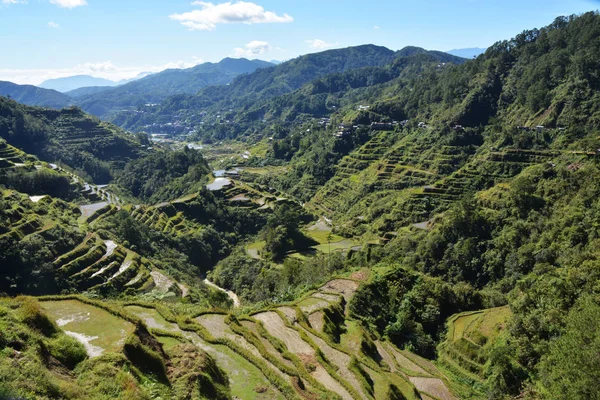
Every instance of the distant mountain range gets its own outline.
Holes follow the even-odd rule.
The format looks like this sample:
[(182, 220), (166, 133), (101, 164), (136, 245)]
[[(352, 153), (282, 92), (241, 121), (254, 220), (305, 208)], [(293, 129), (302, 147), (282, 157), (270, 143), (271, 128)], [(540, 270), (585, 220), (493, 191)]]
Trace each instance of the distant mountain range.
[(261, 68), (273, 67), (271, 63), (259, 60), (235, 59), (227, 58), (217, 63), (204, 63), (188, 69), (169, 69), (126, 84), (104, 90), (92, 89), (96, 92), (81, 96), (81, 93), (75, 93), (78, 98), (77, 104), (87, 112), (103, 117), (112, 111), (130, 107), (136, 107), (150, 103), (157, 103), (171, 96), (179, 94), (194, 94), (204, 87), (218, 85), (224, 85), (232, 82), (234, 78), (242, 74), (251, 73)]
[[(77, 90), (87, 88), (108, 88), (126, 84), (145, 77), (152, 74), (151, 72), (143, 72), (130, 79), (125, 79), (118, 81), (114, 81), (102, 78), (95, 77), (88, 75), (79, 75), (46, 80), (39, 85), (40, 88), (56, 90), (57, 91), (68, 94)], [(82, 92), (76, 92), (80, 96)], [(83, 92), (90, 92), (84, 90)], [(93, 90), (91, 92), (98, 92)]]
[[(303, 97), (301, 101), (292, 101), (293, 104), (285, 104), (281, 96), (294, 92), (315, 79), (330, 75), (341, 84), (359, 85), (359, 81), (366, 80), (359, 86), (366, 87), (386, 79), (393, 79), (389, 76), (402, 70), (403, 66), (394, 67), (392, 72), (380, 69), (401, 58), (422, 58), (422, 63), (452, 63), (459, 64), (468, 60), (439, 51), (430, 51), (417, 47), (406, 47), (398, 51), (375, 45), (363, 45), (331, 50), (301, 56), (270, 68), (261, 69), (251, 74), (238, 76), (228, 86), (209, 86), (193, 94), (172, 96), (141, 113), (122, 112), (111, 115), (108, 120), (127, 129), (138, 131), (167, 122), (182, 120), (189, 121), (188, 132), (194, 126), (200, 123), (199, 110), (215, 116), (222, 114), (222, 110), (247, 110), (244, 123), (237, 126), (247, 126), (246, 122), (268, 119), (270, 115), (285, 113), (290, 117), (308, 109), (317, 104), (321, 105), (321, 101), (313, 97)], [(320, 87), (331, 86), (326, 92), (335, 94), (334, 84), (327, 83), (314, 88), (313, 92), (321, 94)], [(226, 119), (230, 119), (230, 113), (226, 113)], [(345, 72), (352, 76), (342, 76)], [(269, 103), (272, 98), (276, 104)], [(329, 98), (330, 102), (334, 102), (334, 98)]]
[(107, 79), (99, 78), (87, 75), (79, 75), (73, 76), (46, 80), (39, 85), (40, 88), (56, 90), (63, 93), (84, 87), (89, 87), (93, 86), (97, 87), (108, 86), (116, 86), (118, 83)]
[(440, 51), (429, 51), (416, 47), (406, 47), (397, 52), (380, 46), (364, 45), (349, 48), (332, 50), (302, 56), (279, 64), (258, 60), (226, 58), (217, 63), (204, 63), (188, 69), (171, 69), (142, 77), (126, 83), (107, 80), (84, 75), (50, 80), (43, 83), (44, 88), (25, 85), (17, 85), (7, 82), (0, 85), (0, 95), (8, 96), (24, 104), (56, 108), (75, 105), (92, 114), (118, 123), (127, 128), (138, 128), (143, 121), (136, 117), (126, 123), (113, 114), (122, 111), (132, 111), (149, 104), (160, 104), (160, 108), (168, 114), (179, 109), (195, 110), (219, 105), (228, 108), (289, 93), (318, 77), (368, 67), (382, 67), (397, 58), (428, 54), (440, 61), (459, 63), (465, 60)]
[(54, 79), (46, 81), (38, 87), (30, 85), (19, 85), (9, 82), (0, 82), (0, 96), (9, 97), (26, 105), (47, 107), (60, 109), (69, 105), (78, 105), (86, 111), (101, 117), (114, 110), (135, 107), (149, 103), (159, 102), (170, 96), (180, 94), (193, 94), (207, 86), (228, 84), (236, 77), (242, 74), (251, 73), (260, 68), (271, 67), (275, 65), (265, 61), (227, 58), (218, 63), (206, 63), (187, 69), (170, 69), (154, 74), (145, 72), (130, 80), (125, 80), (117, 82), (85, 75)]
[(463, 49), (456, 49), (448, 51), (446, 52), (449, 54), (464, 58), (471, 59), (480, 55), (484, 53), (487, 49), (485, 48), (465, 48)]

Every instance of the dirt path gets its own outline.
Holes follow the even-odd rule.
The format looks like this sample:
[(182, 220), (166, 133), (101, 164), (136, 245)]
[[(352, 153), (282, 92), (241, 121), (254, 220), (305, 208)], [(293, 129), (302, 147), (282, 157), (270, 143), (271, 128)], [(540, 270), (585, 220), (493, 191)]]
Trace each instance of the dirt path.
[(240, 307), (240, 301), (238, 296), (233, 292), (220, 287), (215, 284), (207, 279), (206, 280), (205, 278), (204, 283), (213, 288), (226, 293), (233, 302), (235, 308)]

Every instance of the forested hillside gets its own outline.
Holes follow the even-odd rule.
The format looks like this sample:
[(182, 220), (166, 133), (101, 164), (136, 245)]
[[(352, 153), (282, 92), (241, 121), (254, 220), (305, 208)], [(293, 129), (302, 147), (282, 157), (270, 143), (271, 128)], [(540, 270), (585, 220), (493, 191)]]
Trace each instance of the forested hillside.
[(592, 12), (557, 19), (547, 27), (529, 30), (489, 47), (486, 52), (471, 61), (410, 46), (397, 52), (371, 45), (316, 53), (236, 77), (230, 85), (206, 87), (195, 94), (180, 94), (138, 111), (114, 114), (114, 121), (130, 129), (170, 129), (169, 138), (132, 134), (71, 107), (60, 111), (28, 107), (0, 97), (0, 294), (0, 397), (42, 398), (379, 399), (591, 399), (600, 397), (600, 330), (600, 76), (600, 14)]
[(117, 171), (123, 168), (127, 162), (140, 157), (148, 153), (147, 138), (137, 138), (112, 125), (102, 122), (98, 119), (84, 113), (78, 107), (67, 108), (60, 111), (48, 109), (26, 107), (0, 96), (0, 136), (10, 144), (36, 156), (45, 161), (64, 164), (95, 183), (104, 184), (109, 182)]
[[(238, 77), (229, 86), (211, 86), (194, 95), (185, 95), (170, 97), (155, 107), (148, 109), (144, 115), (120, 114), (110, 120), (128, 129), (141, 130), (144, 125), (171, 119), (175, 115), (184, 116), (193, 121), (201, 121), (197, 113), (202, 110), (214, 117), (230, 109), (238, 110), (248, 107), (258, 100), (265, 100), (294, 91), (314, 79), (325, 75), (353, 70), (365, 67), (385, 66), (399, 56), (425, 52), (423, 49), (411, 48), (395, 52), (386, 48), (372, 45), (365, 45), (345, 49), (333, 50), (302, 56), (271, 68), (259, 70), (254, 73)], [(464, 59), (437, 52), (438, 57), (459, 62)]]
[(150, 103), (158, 103), (170, 96), (178, 94), (194, 94), (204, 87), (216, 85), (225, 85), (229, 83), (238, 75), (252, 73), (258, 69), (272, 67), (270, 63), (258, 60), (236, 59), (227, 58), (217, 63), (204, 63), (188, 69), (169, 69), (108, 90), (103, 90), (99, 93), (91, 93), (87, 95), (77, 95), (77, 104), (87, 112), (100, 117), (106, 117), (110, 112), (114, 112), (129, 108), (136, 109)]
[(68, 106), (72, 101), (71, 97), (57, 91), (48, 89), (45, 89), (30, 85), (19, 85), (9, 82), (0, 82), (0, 96), (11, 98), (17, 102), (33, 106), (39, 106), (59, 109)]

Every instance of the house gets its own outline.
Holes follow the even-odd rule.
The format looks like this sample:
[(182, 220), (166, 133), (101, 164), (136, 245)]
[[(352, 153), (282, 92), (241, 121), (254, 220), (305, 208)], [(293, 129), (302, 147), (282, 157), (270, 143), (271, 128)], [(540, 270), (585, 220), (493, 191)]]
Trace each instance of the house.
[(540, 125), (536, 126), (536, 128), (537, 132), (541, 132), (546, 128), (543, 126)]
[(339, 125), (338, 130), (336, 134), (334, 134), (334, 136), (339, 137), (341, 137), (352, 133), (354, 129), (352, 126), (341, 124), (343, 125)]
[(359, 105), (357, 108), (357, 110), (362, 111), (366, 111), (370, 109), (370, 106)]
[(419, 128), (427, 128), (427, 124), (424, 122), (419, 122), (418, 125)]
[(452, 129), (456, 130), (454, 131), (458, 131), (460, 132), (464, 131), (464, 127), (461, 125), (455, 125)]
[(376, 130), (393, 130), (393, 124), (391, 123), (383, 123), (373, 122), (371, 125), (371, 129)]
[(330, 118), (321, 118), (319, 122), (317, 123), (320, 125), (326, 127), (330, 124)]

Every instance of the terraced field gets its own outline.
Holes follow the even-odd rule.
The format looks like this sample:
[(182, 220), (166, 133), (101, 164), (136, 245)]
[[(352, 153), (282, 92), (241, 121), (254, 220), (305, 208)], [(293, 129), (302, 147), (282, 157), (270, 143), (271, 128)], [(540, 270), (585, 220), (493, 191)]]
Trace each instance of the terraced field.
[(573, 165), (596, 154), (574, 150), (531, 150), (507, 147), (500, 149), (460, 144), (447, 144), (443, 136), (432, 129), (426, 130), (420, 129), (403, 133), (391, 132), (381, 132), (374, 136), (365, 144), (342, 159), (338, 164), (335, 176), (316, 192), (315, 196), (306, 205), (314, 214), (327, 216), (344, 236), (360, 236), (371, 231), (384, 238), (411, 224), (422, 224), (435, 214), (443, 211), (452, 203), (467, 195), (510, 179), (529, 166), (546, 163), (554, 165), (560, 162)]
[(0, 139), (0, 170), (4, 169), (13, 168), (25, 167), (28, 160), (27, 154), (16, 148), (8, 144), (4, 140)]
[[(54, 297), (42, 302), (42, 306), (59, 326), (85, 345), (91, 356), (121, 351), (125, 338), (134, 331), (133, 320), (141, 320), (166, 349), (184, 343), (190, 343), (207, 352), (227, 374), (233, 396), (242, 399), (289, 399), (312, 398), (365, 399), (395, 398), (390, 393), (402, 393), (405, 399), (431, 398), (447, 400), (455, 398), (449, 389), (443, 374), (428, 361), (396, 348), (388, 342), (375, 340), (378, 353), (376, 357), (362, 353), (359, 346), (363, 333), (357, 323), (346, 316), (345, 305), (352, 298), (360, 283), (367, 275), (361, 272), (350, 277), (342, 277), (333, 280), (294, 303), (261, 310), (248, 315), (235, 315), (208, 311), (196, 316), (176, 314), (164, 307), (138, 303), (110, 303), (111, 312), (73, 298)], [(335, 331), (345, 332), (341, 337)]]
[(453, 315), (448, 321), (448, 330), (446, 339), (438, 348), (441, 366), (452, 375), (465, 382), (479, 383), (483, 382), (483, 368), (486, 358), (486, 350), (502, 333), (512, 313), (508, 307), (490, 309)]
[(97, 307), (75, 300), (63, 300), (61, 301), (42, 301), (42, 306), (51, 318), (68, 334), (84, 344), (90, 358), (97, 357), (106, 352), (121, 352), (127, 336), (134, 332), (133, 324)]

